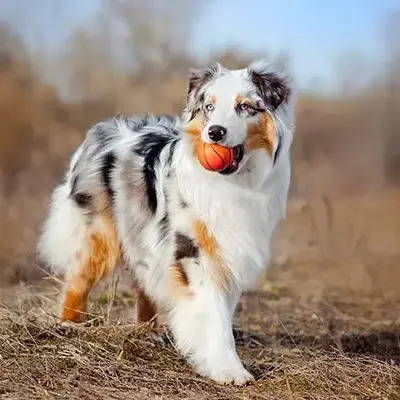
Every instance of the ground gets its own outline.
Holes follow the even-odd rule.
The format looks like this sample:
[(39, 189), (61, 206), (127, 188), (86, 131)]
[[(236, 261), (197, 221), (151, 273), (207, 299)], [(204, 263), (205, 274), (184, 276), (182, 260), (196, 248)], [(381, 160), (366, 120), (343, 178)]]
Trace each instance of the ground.
[[(349, 257), (339, 239), (348, 229), (340, 229), (339, 209), (345, 207), (334, 206), (326, 205), (328, 234), (319, 226), (307, 222), (309, 209), (303, 204), (291, 204), (287, 222), (281, 232), (272, 266), (256, 288), (243, 296), (235, 320), (235, 334), (239, 353), (246, 366), (256, 377), (255, 382), (243, 387), (219, 385), (195, 374), (175, 350), (168, 330), (162, 325), (155, 334), (150, 325), (136, 326), (132, 323), (134, 301), (129, 280), (125, 276), (115, 277), (101, 287), (91, 296), (89, 321), (82, 325), (60, 325), (55, 314), (59, 284), (58, 278), (50, 277), (29, 285), (23, 284), (0, 287), (0, 399), (173, 399), (177, 398), (206, 399), (400, 399), (400, 298), (396, 290), (399, 281), (396, 255), (378, 257), (380, 246), (372, 247), (369, 235), (363, 235), (364, 245), (356, 245), (354, 257)], [(334, 246), (334, 253), (341, 253), (344, 257), (334, 257), (328, 246)], [(328, 236), (318, 244), (311, 232), (318, 232), (317, 239)], [(365, 233), (374, 231), (363, 225)], [(375, 226), (381, 217), (377, 211)], [(390, 246), (385, 249), (385, 255), (390, 253)], [(356, 200), (358, 210), (362, 204)], [(371, 222), (374, 213), (369, 213)]]

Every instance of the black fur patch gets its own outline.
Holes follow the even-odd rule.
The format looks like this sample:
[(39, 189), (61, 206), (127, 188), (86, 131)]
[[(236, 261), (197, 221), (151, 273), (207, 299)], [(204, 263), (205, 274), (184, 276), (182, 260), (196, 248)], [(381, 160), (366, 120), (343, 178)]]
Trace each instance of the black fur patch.
[(178, 140), (173, 140), (170, 145), (168, 158), (167, 161), (168, 170), (167, 175), (168, 178), (175, 175), (175, 173), (173, 169), (172, 168), (173, 157), (174, 155), (176, 145), (178, 142)]
[(199, 96), (198, 102), (202, 105), (204, 104), (205, 100), (205, 94), (203, 91)]
[(105, 155), (103, 159), (103, 163), (101, 169), (101, 175), (108, 194), (111, 200), (113, 200), (114, 196), (114, 192), (111, 186), (111, 174), (114, 168), (115, 168), (115, 164), (116, 158), (114, 152), (110, 152)]
[(277, 75), (273, 73), (268, 72), (264, 73), (262, 72), (250, 71), (252, 81), (260, 95), (263, 98), (267, 105), (271, 106), (272, 110), (273, 111), (278, 108), (281, 103), (287, 101), (291, 93), (289, 88), (285, 80), (281, 78)]
[(188, 87), (188, 97), (192, 94), (196, 96), (199, 92), (202, 86), (209, 82), (216, 76), (218, 72), (222, 72), (222, 68), (218, 63), (214, 63), (203, 70), (198, 70), (192, 69), (190, 75)]
[(162, 219), (159, 222), (159, 240), (162, 241), (167, 235), (169, 231), (169, 225), (170, 219), (169, 221), (169, 216), (168, 212), (166, 212)]
[(171, 167), (173, 159), (173, 154), (174, 156), (175, 149), (177, 142), (177, 140), (175, 140), (171, 142), (169, 152), (168, 162), (168, 166)]
[(79, 207), (86, 208), (90, 205), (92, 201), (92, 197), (90, 194), (78, 191), (78, 182), (79, 176), (75, 175), (72, 180), (71, 185), (71, 189), (70, 198), (72, 198), (76, 203)]
[(275, 165), (275, 163), (276, 163), (280, 153), (281, 147), (281, 138), (279, 138), (278, 145), (275, 152), (273, 160), (273, 165)]
[(204, 93), (201, 91), (204, 89), (205, 85), (212, 81), (217, 75), (221, 75), (226, 71), (217, 63), (215, 63), (203, 70), (198, 70), (192, 69), (190, 74), (188, 86), (187, 99), (187, 106), (189, 111), (191, 115), (190, 120), (192, 120), (200, 110), (199, 109), (204, 100)]
[(86, 193), (76, 193), (72, 195), (72, 196), (77, 205), (83, 208), (86, 208), (91, 204), (92, 200), (92, 196)]
[(174, 138), (157, 132), (149, 133), (145, 135), (134, 149), (136, 153), (144, 158), (143, 172), (146, 185), (148, 205), (153, 214), (156, 212), (158, 202), (156, 188), (156, 181), (157, 179), (155, 171), (156, 166), (159, 161), (159, 157), (161, 152), (167, 144), (171, 142)]
[(178, 261), (184, 258), (198, 258), (199, 254), (199, 250), (197, 246), (196, 246), (191, 238), (181, 233), (176, 233), (175, 240), (176, 245), (175, 256), (176, 261)]

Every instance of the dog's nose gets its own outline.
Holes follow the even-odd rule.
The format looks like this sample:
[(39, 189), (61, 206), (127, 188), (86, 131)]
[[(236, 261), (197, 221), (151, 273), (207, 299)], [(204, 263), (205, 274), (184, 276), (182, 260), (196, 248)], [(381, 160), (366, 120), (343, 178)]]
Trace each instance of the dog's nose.
[(227, 132), (226, 128), (223, 127), (219, 125), (213, 125), (209, 127), (208, 134), (209, 137), (212, 141), (217, 142), (221, 141), (225, 136)]

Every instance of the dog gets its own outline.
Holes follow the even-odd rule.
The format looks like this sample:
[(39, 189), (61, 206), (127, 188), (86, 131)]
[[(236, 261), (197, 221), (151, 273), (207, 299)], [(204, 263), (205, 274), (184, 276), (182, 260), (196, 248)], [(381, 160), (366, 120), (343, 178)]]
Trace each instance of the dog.
[[(203, 70), (192, 70), (190, 74), (186, 104), (181, 116), (116, 117), (99, 123), (89, 130), (84, 141), (73, 155), (64, 181), (54, 190), (49, 211), (38, 247), (40, 255), (56, 272), (64, 274), (61, 314), (62, 321), (81, 322), (85, 314), (89, 292), (119, 265), (129, 265), (137, 282), (136, 320), (140, 323), (156, 319), (157, 309), (166, 310), (176, 346), (200, 374), (221, 383), (244, 384), (254, 378), (243, 366), (236, 350), (232, 329), (233, 314), (242, 292), (251, 287), (269, 262), (272, 237), (279, 222), (285, 214), (290, 179), (290, 150), (294, 128), (292, 84), (287, 77), (274, 71), (266, 62), (258, 61), (241, 70), (230, 70), (216, 63)], [(233, 160), (220, 172), (207, 171), (196, 158), (200, 143), (214, 143), (235, 149)]]

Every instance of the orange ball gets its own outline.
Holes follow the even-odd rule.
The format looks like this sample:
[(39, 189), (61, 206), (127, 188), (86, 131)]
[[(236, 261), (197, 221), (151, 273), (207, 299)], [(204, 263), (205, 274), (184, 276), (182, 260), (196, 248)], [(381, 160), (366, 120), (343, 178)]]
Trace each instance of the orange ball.
[(226, 147), (216, 144), (210, 144), (203, 142), (201, 142), (197, 149), (197, 156), (200, 163), (206, 170), (218, 172), (226, 169), (230, 165), (231, 165), (234, 159), (234, 152), (233, 148)]

